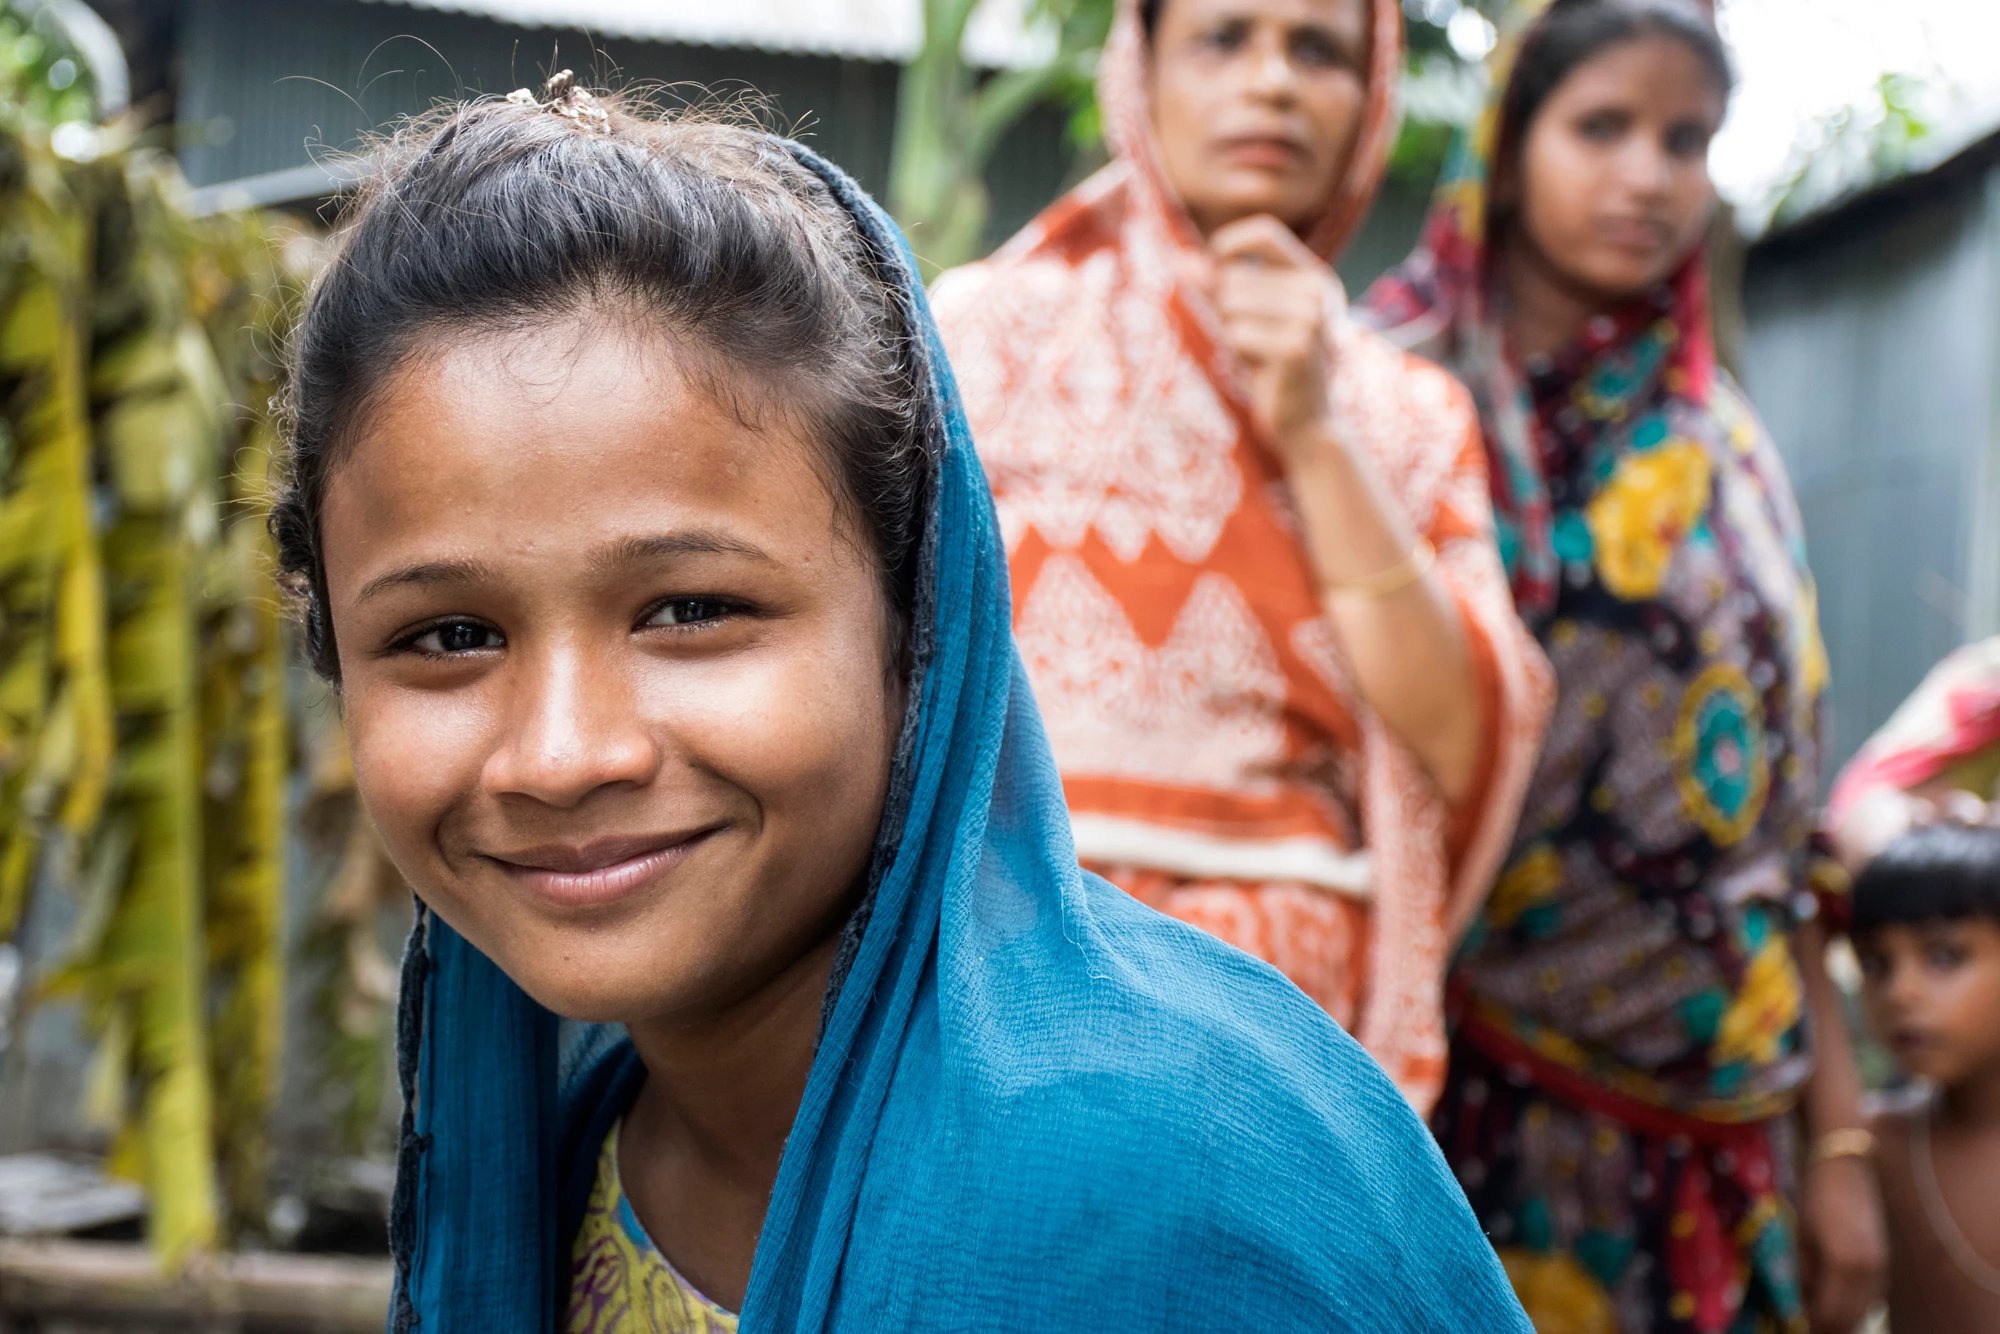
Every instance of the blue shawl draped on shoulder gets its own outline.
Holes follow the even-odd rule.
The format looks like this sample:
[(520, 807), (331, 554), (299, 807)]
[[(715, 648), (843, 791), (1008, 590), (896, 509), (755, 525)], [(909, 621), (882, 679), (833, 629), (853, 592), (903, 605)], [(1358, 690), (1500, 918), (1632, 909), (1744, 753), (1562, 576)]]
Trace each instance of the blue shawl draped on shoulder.
[[(741, 1321), (745, 1334), (834, 1331), (1432, 1330), (1528, 1333), (1504, 1274), (1422, 1124), (1361, 1048), (1274, 969), (1142, 906), (1077, 866), (1057, 770), (1012, 643), (1006, 563), (987, 489), (909, 256), (893, 226), (848, 178), (804, 149), (786, 146), (832, 187), (904, 290), (937, 425), (910, 703), (868, 895), (844, 942), (816, 1056), (770, 1204)], [(398, 1038), (407, 1107), (392, 1229), (399, 1276), (391, 1329), (486, 1334), (560, 1327), (573, 1238), (603, 1135), (644, 1076), (621, 1030), (559, 1022), (436, 916), (425, 918), (406, 956)]]

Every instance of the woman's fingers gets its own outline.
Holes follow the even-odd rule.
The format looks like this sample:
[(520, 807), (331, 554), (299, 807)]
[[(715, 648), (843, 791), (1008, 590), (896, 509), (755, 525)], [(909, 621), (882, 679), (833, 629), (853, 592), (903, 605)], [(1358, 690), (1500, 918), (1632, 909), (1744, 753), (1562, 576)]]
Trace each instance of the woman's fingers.
[(1217, 231), (1209, 243), (1215, 271), (1210, 295), (1219, 319), (1221, 341), (1249, 371), (1251, 406), (1263, 430), (1280, 452), (1308, 447), (1325, 433), (1327, 366), (1325, 338), (1329, 292), (1336, 289), (1328, 269), (1288, 229), (1269, 216), (1241, 220)]
[(1290, 326), (1293, 332), (1287, 340), (1295, 355), (1313, 356), (1327, 316), (1328, 270), (1286, 227), (1266, 215), (1242, 220), (1219, 230), (1210, 241), (1215, 267), (1211, 296), (1225, 325), (1247, 322)]
[(1325, 299), (1324, 284), (1307, 275), (1266, 269), (1246, 270), (1236, 266), (1225, 266), (1219, 276), (1214, 295), (1217, 311), (1225, 316), (1241, 313), (1282, 314), (1297, 319), (1317, 322), (1323, 318)]
[(1253, 366), (1279, 363), (1303, 359), (1312, 353), (1316, 330), (1300, 327), (1288, 321), (1276, 321), (1249, 316), (1224, 320), (1221, 330), (1223, 342), (1239, 357)]
[(1241, 355), (1280, 359), (1317, 357), (1325, 327), (1324, 284), (1310, 275), (1274, 270), (1245, 271), (1234, 265), (1225, 265), (1214, 296), (1225, 342)]
[(1253, 261), (1285, 269), (1317, 272), (1325, 268), (1324, 262), (1302, 243), (1290, 229), (1269, 215), (1259, 215), (1237, 221), (1217, 230), (1210, 239), (1210, 251), (1221, 261)]

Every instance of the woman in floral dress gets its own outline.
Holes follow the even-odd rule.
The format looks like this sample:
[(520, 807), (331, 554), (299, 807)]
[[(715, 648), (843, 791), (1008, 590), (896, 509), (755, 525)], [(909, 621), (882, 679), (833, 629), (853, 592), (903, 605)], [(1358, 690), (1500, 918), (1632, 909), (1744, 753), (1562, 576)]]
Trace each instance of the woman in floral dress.
[[(1366, 298), (1377, 327), (1459, 372), (1479, 400), (1500, 537), (1520, 612), (1550, 655), (1559, 704), (1512, 852), (1453, 969), (1451, 1072), (1432, 1124), (1540, 1330), (1672, 1334), (1852, 1329), (1880, 1282), (1881, 1240), (1850, 1053), (1824, 973), (1813, 836), (1826, 668), (1796, 510), (1779, 456), (1746, 400), (1712, 355), (1702, 244), (1713, 206), (1706, 149), (1727, 105), (1730, 71), (1710, 14), (1691, 0), (1556, 0), (1502, 58), (1493, 106), (1451, 165), (1421, 248)], [(1810, 1146), (1799, 1161), (1796, 1111)]]

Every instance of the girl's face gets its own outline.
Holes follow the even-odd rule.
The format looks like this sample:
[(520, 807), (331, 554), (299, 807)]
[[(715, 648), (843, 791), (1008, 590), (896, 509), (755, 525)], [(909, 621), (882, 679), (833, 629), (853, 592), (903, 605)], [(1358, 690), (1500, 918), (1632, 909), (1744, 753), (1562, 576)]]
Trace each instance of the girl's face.
[(1612, 46), (1574, 69), (1543, 102), (1522, 137), (1517, 166), (1501, 184), (1498, 202), (1515, 210), (1518, 230), (1544, 263), (1578, 288), (1607, 303), (1639, 295), (1669, 277), (1704, 236), (1714, 198), (1707, 167), (1708, 146), (1726, 111), (1724, 97), (1702, 59), (1683, 42), (1666, 36), (1648, 36)]
[(1266, 213), (1295, 228), (1307, 224), (1330, 198), (1352, 156), (1365, 101), (1369, 45), (1366, 0), (1167, 0), (1151, 42), (1151, 100), (1162, 165), (1169, 183), (1205, 236), (1238, 219)]
[(2000, 1011), (2000, 923), (1981, 917), (1884, 925), (1856, 941), (1864, 975), (1863, 998), (1876, 1033), (1907, 1073), (1950, 1087), (1974, 1073), (1989, 1073), (2000, 1067), (2000, 1034), (1992, 1020)]
[(443, 340), (392, 378), (327, 488), (322, 524), (330, 607), (360, 794), (398, 867), (427, 902), (541, 1003), (565, 1017), (602, 1021), (699, 1019), (822, 957), (851, 906), (881, 817), (903, 697), (889, 658), (888, 613), (865, 542), (827, 486), (815, 447), (775, 411), (753, 426), (682, 373), (673, 344), (626, 324), (576, 321), (552, 329)]

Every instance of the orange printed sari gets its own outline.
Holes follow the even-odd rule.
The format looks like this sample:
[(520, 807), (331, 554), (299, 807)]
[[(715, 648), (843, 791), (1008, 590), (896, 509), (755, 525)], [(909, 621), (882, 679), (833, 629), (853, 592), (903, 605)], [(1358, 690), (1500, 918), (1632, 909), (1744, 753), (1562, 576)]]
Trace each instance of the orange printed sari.
[[(1329, 323), (1332, 405), (1342, 438), (1369, 458), (1439, 556), (1436, 567), (1462, 614), (1487, 728), (1478, 790), (1449, 810), (1410, 751), (1375, 719), (1351, 682), (1332, 624), (1323, 616), (1280, 466), (1257, 432), (1207, 299), (1181, 277), (1203, 243), (1162, 178), (1145, 100), (1143, 40), (1132, 2), (1123, 4), (1099, 76), (1114, 161), (1052, 206), (990, 259), (944, 276), (933, 300), (1009, 544), (1017, 639), (1061, 768), (1080, 859), (1143, 900), (1275, 964), (1363, 1042), (1421, 1111), (1437, 1094), (1446, 1058), (1441, 984), (1450, 947), (1476, 911), (1510, 836), (1549, 704), (1547, 666), (1517, 620), (1493, 538), (1481, 440), (1471, 399), (1447, 374), (1340, 316)], [(1401, 20), (1395, 0), (1374, 0), (1368, 105), (1350, 170), (1304, 239), (1329, 262), (1366, 214), (1394, 134)]]

